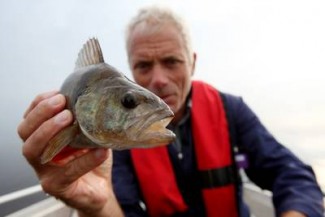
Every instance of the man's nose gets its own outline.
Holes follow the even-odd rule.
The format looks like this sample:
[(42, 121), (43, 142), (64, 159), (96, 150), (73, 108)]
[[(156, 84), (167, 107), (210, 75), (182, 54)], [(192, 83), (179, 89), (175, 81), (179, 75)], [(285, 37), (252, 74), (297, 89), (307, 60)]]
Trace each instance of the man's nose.
[(156, 88), (161, 88), (165, 86), (168, 83), (167, 70), (162, 67), (161, 65), (157, 64), (153, 67), (151, 83), (151, 85)]

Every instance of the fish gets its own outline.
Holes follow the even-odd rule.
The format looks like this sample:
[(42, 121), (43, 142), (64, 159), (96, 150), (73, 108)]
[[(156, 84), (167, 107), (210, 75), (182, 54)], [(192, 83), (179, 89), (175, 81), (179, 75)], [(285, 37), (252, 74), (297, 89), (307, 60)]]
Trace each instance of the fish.
[(74, 71), (65, 79), (61, 87), (60, 91), (66, 98), (66, 108), (72, 112), (74, 120), (72, 124), (58, 133), (51, 139), (41, 156), (41, 164), (48, 163), (62, 150), (66, 147), (79, 148), (109, 148), (115, 150), (121, 150), (135, 148), (150, 148), (168, 144), (175, 139), (175, 134), (166, 127), (174, 117), (173, 112), (165, 102), (153, 93), (132, 81), (121, 72), (109, 64), (105, 63), (99, 42), (97, 38), (89, 38), (79, 52)]

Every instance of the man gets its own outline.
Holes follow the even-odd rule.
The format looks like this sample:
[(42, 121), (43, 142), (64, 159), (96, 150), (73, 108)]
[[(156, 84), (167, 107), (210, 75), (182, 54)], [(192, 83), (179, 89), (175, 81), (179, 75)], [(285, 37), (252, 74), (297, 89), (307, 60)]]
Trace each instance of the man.
[[(72, 114), (65, 109), (65, 97), (55, 92), (38, 95), (27, 110), (21, 123), (18, 128), (18, 133), (24, 141), (23, 154), (36, 171), (45, 192), (58, 198), (78, 210), (80, 216), (225, 216), (249, 216), (249, 212), (242, 200), (242, 187), (237, 174), (233, 151), (235, 147), (246, 154), (249, 161), (249, 166), (246, 171), (251, 179), (261, 187), (272, 190), (277, 216), (291, 217), (310, 216), (323, 216), (322, 195), (311, 168), (304, 164), (272, 137), (262, 125), (254, 114), (240, 98), (225, 94), (202, 82), (192, 82), (191, 77), (195, 70), (196, 54), (192, 51), (188, 32), (180, 19), (169, 10), (157, 8), (147, 8), (139, 12), (129, 25), (126, 42), (130, 67), (136, 82), (162, 98), (171, 108), (176, 115), (170, 126), (177, 135), (176, 141), (168, 146), (150, 149), (119, 151), (114, 152), (114, 167), (112, 176), (112, 150), (97, 149), (73, 154), (59, 165), (48, 164), (40, 166), (39, 157), (50, 139), (58, 132), (72, 122)], [(139, 204), (145, 202), (146, 208)]]

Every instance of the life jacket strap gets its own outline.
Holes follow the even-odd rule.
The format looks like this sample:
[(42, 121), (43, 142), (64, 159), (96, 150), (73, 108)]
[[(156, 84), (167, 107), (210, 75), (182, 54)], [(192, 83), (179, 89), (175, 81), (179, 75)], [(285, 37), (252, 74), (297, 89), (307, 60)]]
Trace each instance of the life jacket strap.
[(200, 184), (202, 189), (206, 189), (220, 187), (236, 183), (236, 175), (233, 169), (233, 165), (229, 165), (221, 168), (199, 171), (200, 181), (201, 179)]

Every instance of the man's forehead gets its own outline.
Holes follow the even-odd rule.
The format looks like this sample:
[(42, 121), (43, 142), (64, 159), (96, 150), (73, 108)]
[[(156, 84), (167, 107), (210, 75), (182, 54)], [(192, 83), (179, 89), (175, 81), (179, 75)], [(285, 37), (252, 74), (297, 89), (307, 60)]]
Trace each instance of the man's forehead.
[(145, 42), (146, 43), (151, 43), (169, 41), (176, 41), (183, 42), (183, 40), (182, 36), (180, 32), (175, 26), (170, 23), (164, 23), (166, 24), (161, 24), (157, 26), (152, 25), (148, 25), (142, 26), (144, 25), (139, 24), (134, 28), (128, 39), (130, 44), (137, 44)]
[(184, 43), (181, 38), (180, 34), (173, 29), (169, 28), (164, 28), (164, 30), (158, 31), (154, 33), (148, 34), (141, 32), (134, 32), (134, 34), (130, 40), (129, 49), (130, 54), (133, 55), (146, 57), (154, 55), (179, 55), (184, 52), (185, 48)]

